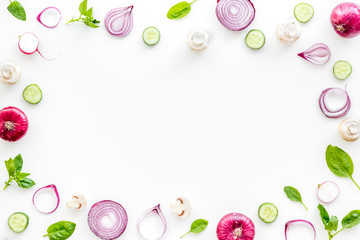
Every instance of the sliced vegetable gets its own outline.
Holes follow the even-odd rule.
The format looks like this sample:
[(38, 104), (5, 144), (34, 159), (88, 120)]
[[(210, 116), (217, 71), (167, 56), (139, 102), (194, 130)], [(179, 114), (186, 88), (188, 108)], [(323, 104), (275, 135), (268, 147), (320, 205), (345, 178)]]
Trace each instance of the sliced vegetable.
[(26, 87), (23, 92), (23, 97), (28, 103), (35, 104), (39, 103), (42, 99), (42, 92), (38, 85), (34, 84), (31, 84)]
[(133, 27), (133, 17), (132, 15), (133, 5), (132, 6), (116, 8), (109, 11), (105, 17), (104, 23), (106, 28), (109, 33), (115, 36), (124, 37), (128, 35), (131, 31)]
[(342, 138), (347, 141), (351, 142), (355, 141), (360, 138), (360, 120), (355, 118), (347, 118), (341, 122), (338, 128), (338, 131)]
[(283, 43), (289, 45), (293, 43), (299, 39), (301, 34), (301, 28), (299, 24), (295, 20), (291, 19), (288, 19), (278, 24), (276, 30), (276, 35), (278, 40)]
[(147, 240), (149, 239), (149, 238), (145, 236), (142, 230), (142, 225), (144, 220), (148, 218), (150, 215), (155, 214), (158, 216), (162, 224), (162, 231), (159, 235), (159, 236), (154, 239), (155, 240), (162, 238), (166, 231), (167, 227), (167, 223), (165, 217), (162, 212), (160, 208), (160, 204), (154, 207), (147, 210), (142, 213), (137, 222), (137, 225), (138, 231), (143, 238)]
[(292, 201), (300, 202), (305, 208), (307, 211), (308, 209), (303, 202), (302, 199), (301, 195), (297, 189), (293, 187), (289, 186), (285, 186), (284, 189), (284, 191), (287, 197)]
[(335, 77), (340, 80), (344, 80), (349, 77), (352, 71), (352, 67), (351, 64), (345, 61), (340, 60), (335, 63), (333, 67), (333, 72)]
[(15, 212), (17, 213), (13, 213), (8, 219), (8, 225), (11, 230), (16, 233), (20, 233), (24, 231), (27, 227), (29, 222), (29, 218), (28, 215), (22, 212)]
[(265, 203), (261, 204), (258, 210), (258, 215), (261, 220), (266, 223), (271, 223), (275, 221), (278, 215), (278, 210), (276, 206), (274, 204), (270, 203), (266, 202), (268, 203)]
[[(56, 187), (54, 184), (50, 184), (50, 185), (45, 186), (38, 189), (34, 194), (32, 199), (34, 207), (40, 212), (46, 214), (50, 214), (56, 211), (59, 205), (60, 201), (60, 197)], [(47, 190), (51, 190), (54, 194), (56, 198), (56, 203), (53, 209), (48, 211), (49, 210), (43, 210), (41, 207), (40, 209), (37, 203), (36, 204), (37, 200), (37, 195), (42, 192)]]
[(121, 236), (125, 230), (127, 226), (128, 221), (128, 217), (126, 212), (124, 208), (119, 203), (109, 200), (104, 200), (94, 204), (91, 208), (88, 214), (88, 223), (89, 227), (94, 234), (98, 237), (103, 240), (112, 240), (117, 238)]
[(79, 18), (75, 19), (74, 20), (74, 16), (70, 21), (69, 20), (66, 24), (73, 22), (82, 22), (86, 25), (92, 28), (96, 28), (100, 27), (96, 24), (98, 24), (101, 22), (95, 19), (94, 18), (93, 13), (93, 9), (92, 7), (88, 9), (87, 8), (87, 1), (89, 0), (84, 0), (80, 3), (79, 8), (80, 15)]
[(289, 221), (285, 224), (285, 240), (289, 239), (288, 238), (287, 236), (290, 226), (294, 225), (292, 224), (304, 223), (310, 226), (312, 229), (314, 233), (314, 240), (316, 239), (316, 232), (315, 228), (312, 223), (306, 220), (298, 219), (297, 220), (293, 220)]
[(232, 213), (225, 215), (218, 223), (216, 232), (217, 234), (218, 240), (253, 240), (255, 235), (255, 227), (251, 219), (244, 215), (240, 213)]
[[(351, 107), (351, 101), (349, 96), (346, 90), (339, 88), (335, 87), (337, 88), (328, 88), (324, 90), (321, 94), (319, 98), (319, 105), (321, 110), (326, 117), (331, 118), (340, 118), (346, 115), (349, 111)], [(335, 103), (330, 99), (332, 98), (334, 99), (336, 103)], [(340, 97), (341, 101), (338, 101)]]
[(351, 2), (345, 2), (336, 6), (333, 10), (330, 17), (331, 23), (334, 29), (339, 36), (346, 38), (352, 38), (358, 36), (360, 33), (360, 7), (358, 4)]
[(310, 21), (314, 14), (314, 10), (312, 6), (306, 3), (300, 3), (296, 5), (294, 9), (294, 15), (297, 20), (302, 23), (306, 23), (306, 22)]
[(208, 224), (208, 221), (203, 219), (198, 219), (194, 221), (191, 226), (190, 231), (186, 233), (179, 238), (181, 238), (185, 236), (190, 233), (199, 233), (203, 231), (207, 228)]
[(198, 52), (202, 51), (206, 49), (208, 44), (209, 38), (208, 34), (202, 30), (193, 30), (188, 34), (188, 38), (187, 43), (191, 50), (192, 49), (194, 51), (198, 51)]
[(298, 54), (298, 55), (311, 63), (318, 65), (323, 65), (327, 63), (329, 61), (331, 54), (330, 50), (327, 45), (326, 45), (322, 43), (319, 43), (312, 45), (310, 48), (305, 51)]
[(59, 9), (55, 7), (47, 7), (38, 14), (37, 19), (42, 25), (48, 28), (53, 28), (57, 27), (60, 22), (62, 17), (61, 13)]
[(72, 199), (66, 203), (67, 208), (70, 209), (72, 208), (77, 210), (81, 211), (85, 209), (87, 205), (87, 202), (85, 198), (82, 194), (76, 193), (77, 194), (73, 194)]
[(61, 221), (51, 225), (47, 230), (47, 234), (42, 237), (44, 237), (48, 236), (49, 238), (49, 240), (64, 240), (69, 238), (73, 233), (75, 231), (76, 225), (75, 223), (67, 221)]
[(27, 133), (28, 127), (29, 126), (28, 119), (24, 112), (19, 109), (15, 107), (7, 107), (0, 110), (0, 138), (6, 141), (13, 142), (20, 140)]
[(7, 8), (10, 13), (16, 18), (23, 21), (26, 21), (26, 14), (25, 10), (21, 4), (18, 1), (14, 0), (15, 1), (10, 0), (10, 4)]
[(187, 198), (183, 197), (178, 197), (175, 202), (171, 203), (170, 204), (171, 211), (177, 214), (179, 218), (186, 218), (191, 215), (191, 210), (192, 210), (190, 202)]
[(242, 30), (246, 28), (251, 24), (255, 17), (255, 8), (250, 0), (218, 0), (216, 10), (216, 14), (218, 19), (223, 26), (230, 30), (234, 31), (238, 31)]
[(167, 15), (168, 18), (173, 20), (180, 19), (184, 17), (189, 14), (191, 10), (191, 6), (196, 0), (192, 1), (194, 2), (189, 3), (185, 1), (181, 2), (178, 3), (171, 7), (168, 12)]
[(318, 185), (318, 189), (317, 193), (319, 200), (325, 203), (330, 203), (334, 201), (338, 196), (340, 191), (338, 185), (335, 183), (331, 181), (327, 181)]
[(18, 46), (21, 52), (27, 55), (30, 55), (36, 52), (38, 52), (41, 57), (45, 60), (54, 60), (52, 59), (45, 58), (39, 50), (39, 40), (37, 36), (34, 33), (28, 32), (23, 34), (19, 36), (18, 45)]
[(160, 34), (159, 30), (155, 27), (147, 27), (143, 32), (142, 38), (143, 38), (144, 43), (145, 43), (150, 46), (153, 46), (157, 44), (160, 40)]
[(19, 66), (13, 63), (9, 62), (10, 63), (5, 63), (0, 66), (0, 81), (12, 85), (19, 81), (21, 77), (21, 70)]
[(265, 36), (262, 31), (255, 29), (251, 30), (250, 30), (246, 36), (245, 41), (246, 44), (249, 48), (254, 49), (259, 49), (263, 47), (265, 43)]

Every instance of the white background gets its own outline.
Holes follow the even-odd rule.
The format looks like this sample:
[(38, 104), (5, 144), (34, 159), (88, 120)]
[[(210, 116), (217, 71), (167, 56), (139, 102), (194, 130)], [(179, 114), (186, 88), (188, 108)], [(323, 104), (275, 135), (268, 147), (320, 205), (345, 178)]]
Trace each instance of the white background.
[[(6, 11), (7, 1), (0, 1), (0, 62), (12, 61), (20, 65), (23, 71), (22, 80), (14, 86), (0, 85), (0, 107), (17, 106), (27, 114), (30, 126), (27, 134), (20, 142), (10, 143), (0, 140), (0, 157), (2, 161), (21, 153), (24, 160), (23, 172), (30, 172), (37, 185), (26, 191), (13, 184), (5, 191), (0, 190), (0, 240), (42, 239), (49, 225), (60, 220), (77, 222), (76, 230), (71, 239), (88, 240), (98, 239), (87, 227), (87, 213), (90, 206), (100, 200), (109, 199), (121, 203), (129, 215), (129, 224), (120, 239), (141, 239), (135, 227), (137, 219), (144, 210), (160, 203), (168, 222), (168, 230), (163, 239), (176, 239), (188, 230), (193, 220), (203, 218), (209, 221), (208, 229), (199, 234), (187, 235), (187, 239), (216, 240), (216, 226), (222, 216), (231, 212), (240, 212), (250, 217), (256, 225), (256, 239), (284, 239), (284, 226), (286, 221), (299, 218), (313, 221), (317, 231), (317, 239), (328, 239), (318, 213), (316, 191), (318, 183), (328, 180), (337, 182), (342, 192), (335, 202), (325, 207), (340, 219), (353, 209), (360, 209), (360, 192), (350, 180), (337, 177), (328, 170), (325, 160), (325, 150), (328, 144), (337, 145), (349, 153), (355, 163), (354, 179), (360, 182), (360, 159), (359, 142), (347, 143), (336, 133), (340, 120), (327, 119), (320, 111), (317, 101), (322, 90), (329, 87), (346, 87), (353, 102), (349, 116), (360, 117), (360, 61), (358, 57), (360, 38), (344, 39), (337, 36), (329, 22), (330, 11), (341, 1), (308, 0), (316, 11), (310, 23), (302, 24), (303, 35), (294, 45), (286, 46), (277, 41), (275, 34), (276, 23), (291, 16), (297, 1), (279, 0), (268, 1), (254, 0), (257, 16), (249, 28), (240, 32), (229, 31), (218, 22), (215, 14), (216, 0), (199, 0), (193, 4), (191, 13), (182, 20), (173, 21), (166, 18), (167, 9), (179, 1), (141, 0), (135, 1), (89, 0), (96, 18), (102, 21), (99, 29), (92, 29), (81, 23), (63, 24), (77, 14), (80, 1), (22, 0), (29, 19), (25, 22), (17, 20)], [(102, 20), (110, 9), (133, 4), (134, 27), (130, 35), (124, 38), (113, 37), (106, 31)], [(35, 189), (52, 183), (57, 186), (61, 197), (60, 208), (54, 213), (48, 216), (37, 212), (32, 205), (31, 199)], [(37, 54), (29, 56), (22, 54), (17, 47), (17, 36), (29, 31), (36, 33), (40, 40), (40, 50), (45, 55), (60, 51), (61, 55), (55, 61), (45, 61)], [(318, 42), (326, 43), (332, 51), (331, 61), (322, 67), (313, 65), (295, 55)], [(211, 39), (208, 49), (200, 54), (192, 52), (186, 45), (187, 32), (196, 28), (206, 29)], [(38, 23), (35, 16), (47, 6), (56, 6), (63, 12), (63, 20), (57, 29), (48, 29)], [(186, 219), (179, 219), (169, 210), (169, 204), (179, 196), (189, 197), (193, 207), (192, 215)], [(20, 210), (31, 216), (27, 230), (20, 234), (12, 233), (7, 224), (8, 215)], [(280, 209), (278, 218), (274, 224), (265, 224), (257, 217), (257, 209), (262, 202), (272, 202)], [(261, 50), (255, 51), (247, 48), (244, 42), (245, 34), (252, 28), (261, 29), (266, 36), (266, 44)], [(89, 208), (80, 213), (67, 210), (64, 204), (74, 192), (81, 192), (88, 198)], [(43, 100), (34, 107), (22, 99), (22, 90), (30, 83), (37, 83), (43, 91)], [(349, 79), (340, 82), (333, 77), (332, 66), (340, 58), (353, 64), (353, 72)], [(161, 32), (161, 42), (153, 48), (142, 43), (141, 32), (148, 26), (157, 26)], [(299, 204), (288, 200), (283, 192), (285, 185), (295, 186), (301, 192), (304, 202), (309, 208), (308, 212)], [(358, 238), (360, 230), (358, 226), (338, 234), (337, 239), (350, 240)], [(310, 231), (305, 228), (294, 228), (293, 239), (312, 239)], [(2, 182), (8, 179), (5, 165), (0, 163), (0, 178)]]

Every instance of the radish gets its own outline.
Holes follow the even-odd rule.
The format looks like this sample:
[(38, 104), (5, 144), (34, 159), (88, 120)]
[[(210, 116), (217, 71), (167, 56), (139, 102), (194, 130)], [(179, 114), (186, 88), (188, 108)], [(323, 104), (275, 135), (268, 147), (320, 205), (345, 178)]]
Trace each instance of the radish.
[(338, 196), (340, 191), (338, 185), (335, 183), (331, 181), (326, 181), (326, 182), (319, 184), (318, 187), (317, 193), (319, 200), (325, 203), (330, 203), (334, 201)]

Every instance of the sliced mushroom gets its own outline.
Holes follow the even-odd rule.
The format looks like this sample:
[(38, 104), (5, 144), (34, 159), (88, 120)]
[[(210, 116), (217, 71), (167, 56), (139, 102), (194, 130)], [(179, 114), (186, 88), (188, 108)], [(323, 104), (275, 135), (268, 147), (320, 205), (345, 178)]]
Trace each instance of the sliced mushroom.
[(293, 19), (289, 19), (277, 25), (276, 31), (276, 35), (279, 41), (285, 44), (291, 44), (298, 40), (301, 34), (301, 28), (299, 24)]
[(352, 142), (357, 140), (360, 136), (360, 120), (358, 119), (353, 118), (349, 118), (344, 120), (339, 124), (338, 130), (342, 138), (347, 141)]
[(19, 81), (21, 77), (21, 70), (19, 66), (13, 63), (5, 63), (0, 66), (0, 80), (5, 83), (12, 85)]
[(206, 49), (208, 44), (209, 38), (208, 34), (202, 30), (195, 30), (189, 33), (187, 43), (190, 48), (194, 51), (202, 51)]
[(184, 197), (178, 197), (175, 202), (171, 203), (170, 205), (171, 211), (175, 213), (181, 218), (185, 218), (189, 216), (190, 216), (191, 212), (191, 207), (190, 203), (188, 199)]
[(77, 210), (84, 210), (86, 208), (87, 202), (85, 198), (82, 194), (74, 194), (69, 202), (66, 203), (67, 208), (69, 209), (73, 208)]

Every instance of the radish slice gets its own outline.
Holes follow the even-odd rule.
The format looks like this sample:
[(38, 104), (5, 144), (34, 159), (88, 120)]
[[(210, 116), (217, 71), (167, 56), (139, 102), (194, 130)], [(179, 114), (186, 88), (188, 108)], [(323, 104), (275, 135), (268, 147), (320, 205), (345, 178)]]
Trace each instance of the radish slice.
[(316, 232), (315, 228), (312, 223), (306, 220), (298, 219), (297, 220), (293, 220), (289, 221), (285, 224), (285, 240), (289, 239), (288, 238), (287, 236), (290, 226), (297, 223), (304, 223), (310, 226), (312, 229), (314, 233), (314, 240), (316, 239)]
[(47, 7), (42, 12), (41, 11), (37, 17), (37, 20), (44, 26), (48, 28), (53, 28), (57, 27), (60, 22), (62, 17), (61, 13), (59, 9), (55, 7)]
[(335, 183), (331, 181), (327, 181), (323, 183), (318, 185), (318, 189), (317, 193), (319, 200), (325, 203), (330, 203), (334, 201), (338, 196), (340, 191), (338, 185)]
[[(56, 211), (58, 207), (60, 202), (60, 198), (56, 187), (54, 184), (50, 184), (50, 185), (45, 186), (41, 188), (40, 188), (34, 193), (32, 201), (33, 201), (33, 204), (38, 211), (42, 213), (48, 214), (52, 213)], [(47, 211), (49, 210), (43, 210), (42, 208), (38, 208), (37, 200), (38, 194), (46, 190), (51, 190), (53, 191), (56, 198), (56, 206), (52, 209), (54, 210)]]
[(56, 58), (49, 59), (44, 57), (41, 53), (38, 48), (39, 46), (39, 40), (37, 36), (34, 33), (28, 32), (23, 34), (19, 36), (18, 45), (18, 46), (21, 52), (27, 55), (30, 55), (36, 52), (38, 52), (41, 57), (45, 60), (53, 60)]

